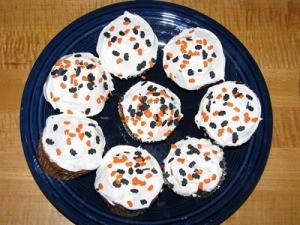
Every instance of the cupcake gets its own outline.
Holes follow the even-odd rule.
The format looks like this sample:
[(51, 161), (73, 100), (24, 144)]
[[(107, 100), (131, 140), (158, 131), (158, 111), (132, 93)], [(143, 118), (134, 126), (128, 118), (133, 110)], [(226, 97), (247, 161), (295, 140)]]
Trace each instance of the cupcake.
[(57, 115), (54, 115), (47, 118), (46, 123), (38, 148), (38, 159), (42, 169), (54, 178), (66, 180), (72, 179), (87, 173), (98, 168), (102, 161), (102, 156), (104, 151), (105, 141), (102, 130), (94, 120), (85, 117), (65, 114), (61, 114)]
[(184, 29), (179, 35), (172, 38), (163, 49), (164, 54), (163, 57), (163, 67), (167, 76), (173, 80), (179, 87), (189, 90), (196, 90), (202, 87), (219, 81), (224, 80), (225, 70), (225, 59), (221, 43), (217, 37), (211, 32), (205, 29), (199, 28)]
[(110, 75), (104, 71), (98, 62), (99, 60), (90, 53), (72, 53), (74, 54), (67, 55), (58, 60), (52, 68), (48, 78), (44, 86), (44, 95), (47, 101), (51, 104), (54, 109), (59, 109), (60, 112), (71, 114), (79, 114), (87, 116), (93, 116), (101, 112), (112, 90), (114, 90), (112, 80)]
[(237, 84), (236, 82), (228, 81), (209, 88), (206, 94), (201, 101), (199, 109), (195, 119), (198, 128), (202, 127), (207, 131), (208, 135), (220, 145), (223, 146), (238, 146), (248, 141), (256, 130), (261, 119), (261, 107), (260, 102), (255, 93), (246, 86), (242, 84)]
[(217, 145), (213, 145), (208, 139), (199, 139), (187, 137), (186, 139), (177, 142), (171, 145), (171, 149), (168, 155), (164, 161), (164, 171), (163, 175), (168, 186), (176, 193), (181, 196), (188, 197), (204, 198), (208, 196), (218, 189), (225, 176), (225, 161), (223, 157), (224, 153)]
[(126, 130), (131, 137), (141, 142), (155, 142), (165, 140), (173, 131), (178, 125), (183, 116), (181, 112), (181, 104), (179, 98), (167, 88), (150, 81), (141, 81), (132, 86), (125, 94), (119, 105), (119, 113)]
[(153, 67), (156, 61), (158, 45), (158, 41), (157, 38), (149, 24), (142, 18), (137, 15), (126, 12), (114, 20), (105, 27), (100, 33), (96, 49), (102, 64), (106, 70), (115, 76), (122, 79), (126, 79), (140, 75), (148, 69)]
[(162, 189), (163, 181), (162, 172), (158, 163), (155, 158), (142, 148), (125, 145), (120, 145), (114, 147), (107, 152), (102, 161), (99, 168), (97, 169), (95, 183), (95, 189), (101, 196), (112, 212), (118, 215), (126, 217), (131, 217), (139, 215), (147, 210), (155, 200)]

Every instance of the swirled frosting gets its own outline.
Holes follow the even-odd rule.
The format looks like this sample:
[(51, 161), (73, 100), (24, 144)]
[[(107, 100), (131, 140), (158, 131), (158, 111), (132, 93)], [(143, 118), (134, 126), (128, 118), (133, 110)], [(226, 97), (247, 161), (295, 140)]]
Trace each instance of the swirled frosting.
[(42, 142), (43, 148), (47, 155), (48, 155), (51, 162), (55, 162), (58, 166), (66, 170), (74, 172), (85, 170), (94, 170), (102, 163), (102, 156), (104, 151), (105, 141), (102, 131), (95, 120), (81, 116), (62, 114), (54, 115), (47, 118), (45, 127), (42, 136)]
[(44, 86), (44, 95), (47, 101), (51, 104), (54, 109), (58, 109), (62, 112), (69, 114), (80, 114), (88, 116), (92, 116), (101, 112), (110, 93), (114, 89), (110, 73), (106, 73), (98, 63), (99, 60), (90, 53), (75, 53), (64, 56), (55, 63)]
[(144, 19), (137, 15), (126, 12), (114, 20), (105, 27), (101, 32), (98, 41), (96, 49), (103, 66), (104, 66), (105, 70), (122, 79), (126, 79), (140, 75), (146, 70), (154, 66), (157, 56), (158, 42), (157, 38), (149, 24)]
[(125, 145), (120, 145), (112, 148), (106, 153), (100, 166), (97, 170), (95, 182), (95, 190), (112, 205), (118, 204), (128, 209), (133, 210), (148, 208), (160, 192), (162, 188), (163, 182), (162, 172), (158, 163), (155, 158), (142, 148)]
[(123, 121), (134, 137), (144, 142), (152, 142), (164, 140), (171, 134), (176, 127), (183, 116), (181, 112), (181, 103), (179, 98), (167, 88), (150, 81), (141, 81), (132, 86), (125, 94), (120, 104), (123, 116)]
[(187, 137), (186, 139), (177, 142), (171, 145), (171, 149), (168, 155), (164, 161), (164, 177), (169, 185), (175, 193), (184, 196), (190, 196), (197, 197), (199, 191), (211, 192), (217, 188), (223, 175), (224, 171), (223, 151), (217, 145), (213, 145), (208, 139), (199, 139)]
[(195, 118), (195, 121), (198, 127), (204, 127), (211, 138), (215, 140), (220, 146), (238, 146), (248, 141), (251, 137), (257, 128), (261, 119), (261, 106), (256, 94), (245, 85), (236, 83), (231, 81), (227, 81), (209, 88), (206, 94), (201, 101), (198, 113)]
[(225, 71), (225, 59), (221, 43), (217, 37), (211, 32), (205, 29), (197, 28), (184, 29), (180, 34), (172, 38), (164, 48), (163, 65), (165, 71), (168, 77), (170, 78), (181, 87), (188, 90), (196, 90), (206, 85), (211, 84), (224, 79)]

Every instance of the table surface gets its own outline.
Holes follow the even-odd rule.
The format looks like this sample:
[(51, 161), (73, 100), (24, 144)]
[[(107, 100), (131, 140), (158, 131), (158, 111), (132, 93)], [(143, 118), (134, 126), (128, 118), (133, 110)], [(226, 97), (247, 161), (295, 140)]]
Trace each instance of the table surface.
[[(241, 208), (223, 224), (299, 224), (300, 218), (300, 135), (299, 127), (300, 101), (299, 93), (300, 79), (300, 1), (291, 1), (287, 0), (277, 1), (266, 0), (244, 1), (240, 0), (224, 1), (195, 1), (173, 0), (172, 2), (192, 8), (207, 15), (220, 23), (237, 36), (250, 52), (258, 64), (265, 78), (271, 97), (274, 116), (274, 126), (272, 146), (268, 162), (262, 177), (254, 191)], [(25, 159), (21, 143), (19, 127), (19, 115), (22, 92), (30, 70), (38, 56), (50, 40), (62, 29), (77, 18), (95, 9), (121, 1), (107, 0), (90, 1), (70, 0), (63, 1), (53, 0), (0, 0), (0, 7), (0, 118), (0, 224), (71, 224), (46, 198), (36, 184), (30, 172)]]

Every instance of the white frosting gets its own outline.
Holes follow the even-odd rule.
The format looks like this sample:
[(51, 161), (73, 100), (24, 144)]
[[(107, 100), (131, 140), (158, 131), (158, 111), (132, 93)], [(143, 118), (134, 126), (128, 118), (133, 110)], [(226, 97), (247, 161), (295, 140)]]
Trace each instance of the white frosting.
[(217, 37), (211, 32), (205, 29), (199, 28), (184, 29), (179, 35), (173, 37), (164, 48), (163, 64), (166, 74), (170, 78), (181, 87), (188, 90), (196, 90), (206, 85), (211, 84), (224, 79), (225, 71), (225, 59), (221, 43)]
[(47, 101), (52, 105), (54, 109), (58, 109), (62, 112), (70, 114), (82, 114), (88, 116), (92, 116), (101, 112), (111, 91), (114, 90), (111, 75), (105, 72), (99, 64), (98, 59), (89, 53), (72, 53), (74, 54), (67, 55), (58, 60), (51, 70), (48, 78), (44, 86), (44, 95)]
[(98, 41), (96, 49), (103, 66), (104, 66), (105, 70), (122, 79), (126, 79), (140, 75), (146, 70), (154, 66), (157, 56), (158, 42), (157, 38), (149, 24), (142, 18), (137, 15), (126, 12), (114, 20), (101, 31)]
[(210, 192), (217, 188), (223, 175), (224, 170), (223, 151), (217, 145), (213, 145), (208, 139), (199, 139), (187, 137), (186, 139), (179, 141), (171, 146), (171, 149), (168, 155), (164, 161), (164, 176), (167, 182), (174, 192), (183, 196), (192, 196), (196, 197), (199, 190), (207, 192)]
[(128, 145), (120, 145), (112, 148), (106, 153), (100, 166), (97, 170), (95, 184), (95, 189), (108, 201), (113, 205), (117, 204), (131, 210), (136, 210), (148, 208), (160, 192), (162, 188), (163, 182), (162, 172), (156, 159), (145, 150), (139, 147), (136, 148)]
[(121, 103), (120, 103), (122, 107), (124, 116), (123, 121), (130, 130), (133, 136), (143, 142), (152, 142), (164, 140), (169, 136), (176, 127), (183, 116), (181, 112), (181, 103), (179, 98), (167, 88), (150, 81), (141, 81), (130, 88), (125, 94)]
[(261, 119), (261, 105), (255, 93), (246, 86), (242, 84), (237, 84), (231, 81), (227, 81), (209, 88), (206, 94), (201, 101), (199, 109), (195, 119), (195, 121), (199, 129), (201, 126), (205, 128), (210, 137), (214, 139), (220, 146), (238, 146), (248, 141), (251, 137), (257, 128)]
[(94, 120), (80, 116), (72, 116), (65, 114), (59, 114), (47, 118), (42, 137), (42, 142), (43, 148), (47, 155), (48, 155), (51, 162), (55, 162), (58, 166), (66, 170), (74, 172), (85, 170), (94, 170), (102, 163), (102, 156), (104, 151), (105, 141), (102, 130)]

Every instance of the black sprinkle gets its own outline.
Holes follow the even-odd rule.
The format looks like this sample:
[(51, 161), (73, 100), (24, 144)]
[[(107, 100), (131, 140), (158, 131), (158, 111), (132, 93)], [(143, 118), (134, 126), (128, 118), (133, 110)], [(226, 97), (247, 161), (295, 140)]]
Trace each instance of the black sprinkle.
[[(159, 172), (154, 168), (152, 168), (151, 171), (153, 174), (157, 174)], [(145, 169), (144, 168), (144, 170), (145, 170)]]
[(187, 153), (188, 155), (195, 154), (199, 155), (200, 154), (200, 150), (199, 152), (198, 148), (194, 147), (194, 146), (190, 144), (187, 146), (189, 150)]
[(88, 154), (92, 154), (96, 153), (96, 149), (92, 148), (89, 150), (88, 149)]
[(201, 72), (202, 72), (202, 69), (199, 69), (196, 71)]
[(172, 61), (175, 63), (179, 60), (179, 57), (177, 55)]
[(219, 116), (223, 116), (227, 113), (226, 112), (222, 110), (223, 111), (219, 111), (218, 114)]
[(117, 51), (113, 50), (112, 53), (114, 56), (119, 56), (121, 54)]
[(211, 158), (207, 156), (205, 156), (205, 161), (207, 161), (211, 160)]
[(209, 100), (208, 104), (206, 105), (206, 109), (209, 113), (210, 112), (211, 102), (211, 100)]
[(155, 120), (154, 122), (153, 120), (150, 124), (151, 129), (152, 128), (155, 128), (156, 124)]
[(172, 110), (174, 109), (174, 105), (171, 103), (169, 103), (169, 109)]
[(226, 93), (223, 97), (224, 102), (225, 101), (229, 101), (228, 100), (230, 96), (227, 94)]
[(196, 173), (193, 173), (192, 176), (193, 178), (198, 179), (200, 178), (200, 175)]
[(220, 161), (219, 164), (220, 168), (222, 168), (222, 170), (225, 166), (225, 165), (224, 161)]
[(207, 97), (208, 100), (209, 98), (209, 100), (213, 98), (213, 92), (210, 92)]
[(129, 190), (133, 193), (138, 193), (139, 192), (138, 189), (131, 189)]
[(211, 57), (212, 56), (214, 58), (216, 58), (217, 57), (215, 53), (216, 52), (212, 53)]
[(165, 98), (161, 97), (160, 99), (160, 103), (163, 104), (165, 103)]
[(124, 36), (126, 34), (122, 31), (120, 31), (119, 34), (120, 36)]
[(53, 131), (56, 131), (58, 129), (58, 125), (56, 123), (53, 127)]
[(113, 185), (114, 187), (119, 188), (121, 187), (121, 184), (117, 184), (115, 180), (113, 183)]
[(243, 131), (245, 128), (245, 126), (239, 126), (238, 128), (237, 126), (237, 131)]
[(135, 43), (133, 47), (134, 50), (137, 50), (139, 47), (139, 43)]
[(183, 178), (182, 183), (181, 182), (182, 186), (186, 186), (187, 184), (187, 179), (185, 178)]
[(65, 74), (63, 77), (63, 81), (66, 82), (68, 78)]
[(133, 117), (135, 116), (136, 110), (134, 109), (133, 108), (130, 112), (130, 116)]
[(183, 54), (183, 58), (189, 60), (191, 57), (189, 54)]
[(74, 156), (78, 153), (73, 149), (70, 149), (70, 152), (72, 156)]
[(179, 116), (179, 110), (177, 109), (174, 114), (174, 116), (175, 118)]
[(248, 101), (246, 108), (250, 111), (253, 111), (254, 109), (251, 105), (250, 106)]
[(214, 122), (210, 122), (209, 126), (213, 129), (216, 129), (217, 126), (216, 125)]
[(124, 55), (124, 60), (127, 61), (129, 60), (129, 55), (130, 54), (126, 53)]
[(129, 175), (132, 175), (133, 173), (133, 168), (130, 167), (128, 171)]
[(54, 141), (51, 139), (47, 138), (46, 141), (47, 144), (52, 145), (54, 144)]
[(239, 94), (235, 95), (235, 98), (238, 98), (244, 94), (241, 93), (237, 93)]
[(88, 115), (90, 114), (91, 110), (91, 108), (88, 108), (85, 110), (85, 114)]
[(236, 143), (238, 140), (238, 135), (235, 131), (234, 133), (233, 131), (232, 138), (233, 143)]
[(209, 74), (212, 79), (215, 78), (215, 73), (212, 71), (211, 70)]
[(174, 126), (177, 126), (179, 124), (179, 120), (178, 119), (174, 119), (173, 124), (174, 122)]
[(179, 173), (181, 176), (185, 176), (186, 174), (186, 172), (181, 168), (179, 169)]
[(90, 132), (86, 131), (85, 134), (88, 138), (92, 138), (90, 137), (92, 136)]
[(93, 82), (89, 82), (87, 85), (87, 87), (89, 90), (93, 90), (94, 88), (94, 83)]
[(126, 179), (122, 178), (120, 181), (122, 184), (127, 185), (129, 184), (129, 181)]
[(143, 205), (147, 204), (147, 200), (143, 199), (141, 200), (140, 201), (142, 205)]
[(141, 86), (144, 86), (147, 82), (148, 81), (143, 81), (145, 82), (141, 83)]
[(92, 123), (89, 123), (88, 126), (96, 127), (96, 125)]
[(116, 40), (117, 42), (117, 37), (115, 36), (114, 35), (111, 39), (111, 41), (113, 44)]
[(81, 57), (83, 55), (79, 54), (75, 54), (74, 57)]
[(140, 37), (143, 38), (145, 37), (145, 32), (143, 31), (140, 32)]
[(178, 156), (180, 156), (181, 152), (181, 149), (179, 148), (178, 147), (175, 151), (175, 155)]
[(170, 163), (175, 159), (173, 157), (169, 159), (168, 163)]
[(161, 111), (165, 111), (168, 107), (166, 106), (168, 105), (162, 104), (160, 108)]
[(237, 93), (238, 89), (236, 87), (232, 90), (232, 94), (233, 94)]
[(195, 160), (194, 162), (193, 160), (189, 165), (190, 168), (193, 168), (196, 164)]
[(140, 169), (136, 169), (136, 173), (139, 174), (143, 174), (143, 170)]
[(194, 71), (192, 69), (188, 69), (188, 75), (190, 76), (194, 75)]
[(207, 59), (208, 55), (206, 51), (204, 49), (202, 52), (203, 60)]
[(167, 179), (170, 175), (168, 172), (165, 172), (163, 175), (163, 177)]
[(196, 45), (195, 48), (197, 50), (201, 50), (202, 48), (202, 46), (200, 45)]
[(148, 38), (145, 42), (145, 43), (147, 47), (151, 47), (152, 45), (149, 39)]
[(78, 89), (81, 89), (83, 87), (83, 83), (82, 83), (78, 85)]
[(135, 28), (132, 29), (132, 30), (135, 35), (139, 34), (138, 33), (138, 30)]
[(109, 32), (105, 32), (104, 35), (106, 38), (110, 38), (111, 36)]
[(227, 126), (228, 122), (229, 121), (225, 120), (221, 123), (222, 128), (223, 127)]
[(135, 155), (137, 155), (139, 157), (143, 154), (139, 151), (135, 151)]
[(247, 94), (246, 93), (246, 98), (250, 100), (253, 100), (253, 97)]
[(108, 85), (105, 81), (103, 84), (104, 89), (107, 90), (108, 90)]
[(77, 77), (78, 76), (79, 76), (81, 72), (81, 68), (79, 67), (75, 68), (74, 69)]
[(96, 139), (96, 144), (100, 144), (100, 138), (97, 134)]
[(94, 66), (94, 64), (90, 64), (85, 68), (90, 69), (92, 69)]
[(87, 77), (89, 82), (94, 82), (95, 81), (95, 77), (91, 72), (90, 75), (89, 73)]
[(136, 168), (140, 167), (140, 163), (137, 163), (133, 166)]
[(131, 22), (131, 20), (127, 17), (125, 17), (124, 20), (126, 22)]
[(138, 64), (136, 69), (138, 70), (136, 71), (141, 71), (142, 69), (146, 67), (146, 61), (142, 61), (142, 62)]

